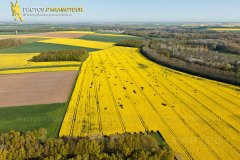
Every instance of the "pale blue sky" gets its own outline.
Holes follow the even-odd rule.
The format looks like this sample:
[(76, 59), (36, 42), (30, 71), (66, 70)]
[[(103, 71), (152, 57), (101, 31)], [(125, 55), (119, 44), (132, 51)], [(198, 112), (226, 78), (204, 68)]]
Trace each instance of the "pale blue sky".
[[(151, 22), (155, 21), (160, 22), (221, 22), (225, 21), (232, 22), (230, 21), (239, 22), (240, 20), (240, 0), (19, 0), (20, 6), (23, 7), (71, 7), (82, 6), (84, 9), (84, 13), (78, 14), (71, 17), (28, 17), (24, 17), (25, 22)], [(12, 21), (11, 13), (10, 8), (10, 2), (16, 0), (0, 0), (0, 22), (7, 21)]]

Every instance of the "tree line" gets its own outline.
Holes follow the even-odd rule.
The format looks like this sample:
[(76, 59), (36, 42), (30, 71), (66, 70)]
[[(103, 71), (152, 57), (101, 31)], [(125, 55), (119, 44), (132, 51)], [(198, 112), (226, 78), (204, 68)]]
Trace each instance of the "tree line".
[(116, 45), (131, 47), (136, 47), (141, 48), (141, 52), (147, 57), (152, 60), (165, 66), (192, 74), (220, 81), (237, 85), (240, 85), (240, 44), (239, 42), (240, 38), (240, 34), (226, 33), (218, 33), (206, 31), (196, 31), (180, 29), (175, 29), (170, 28), (162, 30), (158, 29), (152, 30), (139, 29), (131, 30), (126, 31), (126, 34), (145, 37), (145, 40), (134, 40), (136, 41), (129, 40), (120, 42)]
[(87, 50), (79, 49), (77, 50), (61, 50), (53, 51), (41, 52), (39, 55), (32, 57), (33, 58), (29, 61), (36, 62), (43, 62), (60, 61), (83, 61), (87, 58), (88, 54)]
[(13, 39), (9, 38), (11, 39), (4, 39), (0, 40), (0, 49), (4, 49), (13, 47), (23, 45), (24, 43), (22, 40), (18, 39)]
[(40, 129), (35, 131), (29, 131), (25, 133), (11, 131), (8, 133), (0, 135), (0, 159), (3, 160), (7, 159), (10, 160), (22, 159), (29, 160), (33, 159), (36, 160), (62, 160), (69, 159), (74, 160), (91, 159), (102, 160), (100, 159), (109, 160), (118, 160), (129, 159), (136, 160), (134, 159), (144, 160), (149, 159), (156, 160), (160, 160), (162, 159), (167, 160), (174, 159), (173, 153), (166, 143), (164, 141), (159, 144), (156, 138), (147, 134), (130, 134), (114, 135), (102, 137), (103, 136), (97, 137), (99, 136), (88, 138), (69, 138), (65, 137), (61, 138), (48, 138), (46, 129)]

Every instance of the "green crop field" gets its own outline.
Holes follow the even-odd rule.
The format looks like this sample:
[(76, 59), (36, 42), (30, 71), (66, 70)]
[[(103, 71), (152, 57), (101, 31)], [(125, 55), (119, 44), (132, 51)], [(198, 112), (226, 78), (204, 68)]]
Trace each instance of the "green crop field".
[(136, 37), (124, 36), (108, 36), (100, 35), (102, 36), (98, 35), (87, 35), (82, 37), (79, 39), (90, 40), (94, 41), (109, 42), (119, 42), (125, 40), (130, 40), (141, 39), (140, 37)]
[(20, 46), (15, 47), (2, 50), (0, 50), (0, 53), (36, 53), (45, 51), (60, 50), (77, 49), (85, 49), (90, 52), (92, 51), (96, 51), (98, 49), (93, 49), (81, 47), (66, 45), (55, 44), (45, 43), (35, 42), (33, 43), (32, 43)]
[(56, 104), (51, 104), (39, 105), (11, 107), (0, 108), (0, 133), (5, 133), (10, 131), (11, 130), (20, 131), (37, 130), (40, 128), (46, 128), (48, 131), (48, 135), (49, 137), (53, 137), (58, 135), (58, 131), (61, 124), (62, 119), (65, 113), (66, 106), (65, 103), (60, 103)]
[(23, 42), (28, 44), (29, 43), (37, 42), (38, 41), (44, 40), (47, 38), (20, 38)]

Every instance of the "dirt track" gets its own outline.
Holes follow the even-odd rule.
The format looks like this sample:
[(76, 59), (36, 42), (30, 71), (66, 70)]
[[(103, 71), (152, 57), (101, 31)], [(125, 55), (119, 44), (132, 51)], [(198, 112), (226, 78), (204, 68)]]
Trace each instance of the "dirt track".
[(77, 73), (77, 71), (64, 71), (62, 72), (53, 72), (31, 73), (24, 74), (4, 75), (0, 75), (0, 107), (15, 106), (30, 105), (35, 104), (39, 104), (58, 103), (66, 101), (71, 90), (73, 83)]

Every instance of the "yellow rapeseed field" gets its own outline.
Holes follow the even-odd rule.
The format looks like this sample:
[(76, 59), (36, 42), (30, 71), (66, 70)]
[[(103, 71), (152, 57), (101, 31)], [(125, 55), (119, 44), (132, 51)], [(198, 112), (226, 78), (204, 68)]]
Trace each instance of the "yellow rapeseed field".
[(62, 38), (54, 38), (56, 39), (51, 39), (40, 41), (39, 42), (45, 43), (49, 43), (58, 44), (67, 45), (83, 47), (90, 48), (101, 49), (105, 49), (113, 46), (114, 44), (115, 43), (105, 42), (92, 41), (79, 39)]
[(81, 63), (82, 62), (29, 62), (30, 59), (34, 56), (38, 55), (40, 53), (28, 53), (24, 54), (0, 54), (0, 74), (10, 74), (19, 73), (34, 72), (53, 71), (73, 70), (78, 70)]
[(240, 28), (209, 28), (208, 30), (221, 31), (240, 31)]
[(129, 133), (151, 131), (159, 131), (170, 146), (175, 152), (181, 155), (186, 159), (235, 159), (240, 156), (240, 88), (196, 77), (169, 69), (156, 64), (146, 59), (140, 54), (138, 49), (122, 47), (113, 47), (108, 49), (91, 53), (89, 57), (83, 64), (72, 96), (60, 132), (60, 136), (71, 136), (75, 137), (82, 136), (107, 135), (111, 134), (129, 132)]

